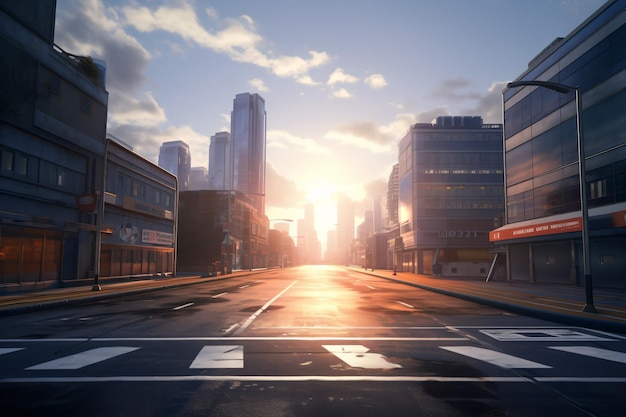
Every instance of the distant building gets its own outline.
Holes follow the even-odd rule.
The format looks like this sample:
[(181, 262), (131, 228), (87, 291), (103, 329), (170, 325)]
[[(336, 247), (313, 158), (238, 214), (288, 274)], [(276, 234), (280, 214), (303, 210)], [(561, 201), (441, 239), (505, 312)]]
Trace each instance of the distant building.
[(212, 136), (209, 149), (208, 174), (208, 189), (215, 190), (227, 190), (231, 185), (229, 180), (230, 164), (230, 132), (219, 132)]
[(101, 226), (101, 248), (99, 277), (128, 276), (150, 274), (175, 274), (175, 249), (177, 197), (177, 180), (173, 174), (145, 159), (114, 140), (108, 139), (106, 145), (106, 179), (103, 218)]
[(502, 125), (484, 125), (481, 117), (469, 117), (443, 116), (437, 118), (434, 124), (420, 123), (413, 126), (399, 144), (399, 217), (402, 248), (399, 254), (399, 269), (413, 273), (471, 276), (486, 276), (493, 256), (490, 252), (489, 232), (493, 227), (494, 217), (501, 215), (503, 211), (503, 176)]
[(352, 249), (355, 232), (355, 214), (354, 203), (346, 196), (340, 196), (337, 205), (337, 245), (336, 250), (338, 263), (346, 265), (358, 263), (353, 256)]
[(399, 180), (398, 176), (399, 164), (394, 164), (388, 180), (388, 186), (386, 198), (386, 205), (388, 217), (388, 227), (395, 227), (398, 223), (398, 209), (399, 187)]
[(2, 81), (0, 92), (0, 287), (17, 288), (39, 287), (94, 277), (96, 273), (96, 251), (97, 222), (95, 214), (102, 197), (108, 94), (105, 88), (106, 70), (104, 62), (88, 57), (71, 54), (54, 45), (56, 0), (25, 0), (20, 2), (0, 1), (0, 46)]
[[(504, 91), (506, 214), (503, 225), (491, 232), (491, 241), (505, 249), (507, 263), (507, 277), (511, 280), (584, 285), (581, 237), (582, 221), (578, 164), (575, 96), (573, 92), (564, 94), (542, 87), (521, 87)], [(581, 92), (583, 134), (589, 233), (590, 264), (594, 286), (626, 288), (624, 273), (626, 266), (626, 62), (626, 13), (626, 0), (608, 1), (595, 13), (564, 38), (558, 38), (534, 59), (516, 81), (546, 81), (579, 88)]]
[(171, 141), (169, 142), (165, 142), (161, 145), (158, 158), (158, 165), (178, 177), (179, 191), (184, 191), (189, 190), (190, 183), (191, 163), (191, 156), (189, 147), (184, 141)]
[(230, 189), (241, 192), (250, 196), (258, 213), (262, 215), (265, 213), (266, 150), (266, 115), (264, 99), (259, 94), (242, 93), (235, 96), (231, 116), (230, 163)]
[(206, 274), (219, 271), (225, 273), (238, 269), (264, 268), (268, 266), (268, 221), (266, 217), (258, 214), (250, 198), (245, 194), (234, 191), (225, 191), (208, 190), (204, 191), (188, 191), (179, 193), (179, 218), (177, 266), (180, 273), (188, 272)]
[(204, 167), (192, 167), (190, 171), (190, 182), (189, 189), (190, 191), (197, 190), (208, 190), (209, 188), (208, 170)]

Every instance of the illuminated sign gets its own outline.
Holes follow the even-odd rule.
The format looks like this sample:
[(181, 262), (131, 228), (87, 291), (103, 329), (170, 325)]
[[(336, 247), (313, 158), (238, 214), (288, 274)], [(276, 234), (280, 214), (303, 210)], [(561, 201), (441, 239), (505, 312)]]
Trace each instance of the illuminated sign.
[(581, 231), (582, 229), (582, 217), (576, 217), (557, 221), (546, 222), (530, 225), (515, 227), (506, 226), (490, 232), (489, 240), (493, 242), (497, 241), (548, 235)]
[(173, 243), (173, 233), (162, 232), (154, 230), (146, 229), (142, 229), (142, 242), (145, 243), (158, 244), (165, 245), (169, 245)]

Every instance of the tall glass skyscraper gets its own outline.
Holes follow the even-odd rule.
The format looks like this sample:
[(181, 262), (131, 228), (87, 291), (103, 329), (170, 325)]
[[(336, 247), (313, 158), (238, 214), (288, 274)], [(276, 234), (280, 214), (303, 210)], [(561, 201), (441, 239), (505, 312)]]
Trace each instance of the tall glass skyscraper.
[(236, 95), (231, 116), (230, 175), (231, 189), (247, 194), (253, 202), (258, 214), (264, 215), (265, 211), (266, 148), (266, 115), (264, 98), (257, 94), (243, 93)]
[(185, 191), (189, 190), (191, 166), (191, 158), (189, 146), (184, 141), (172, 141), (168, 142), (165, 142), (161, 145), (158, 158), (158, 166), (177, 176), (179, 189), (181, 191)]
[(229, 146), (230, 136), (229, 132), (219, 132), (211, 137), (209, 152), (209, 169), (208, 173), (209, 189), (216, 190), (227, 190), (230, 183), (228, 179), (230, 162), (230, 155)]

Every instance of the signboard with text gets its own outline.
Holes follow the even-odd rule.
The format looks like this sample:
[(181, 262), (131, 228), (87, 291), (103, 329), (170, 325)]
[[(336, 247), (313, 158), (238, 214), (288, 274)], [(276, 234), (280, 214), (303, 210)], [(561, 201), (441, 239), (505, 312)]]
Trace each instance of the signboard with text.
[(492, 242), (499, 241), (548, 235), (581, 231), (582, 229), (582, 217), (576, 217), (567, 219), (522, 226), (516, 227), (504, 227), (490, 232), (489, 240)]

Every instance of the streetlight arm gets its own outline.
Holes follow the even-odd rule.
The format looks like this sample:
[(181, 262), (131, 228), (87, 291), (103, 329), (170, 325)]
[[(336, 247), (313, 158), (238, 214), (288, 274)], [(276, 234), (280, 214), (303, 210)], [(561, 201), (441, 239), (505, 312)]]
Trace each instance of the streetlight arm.
[(525, 86), (536, 86), (543, 87), (565, 94), (577, 88), (565, 85), (551, 82), (531, 80), (526, 81), (509, 82), (507, 85), (507, 88), (515, 88)]

